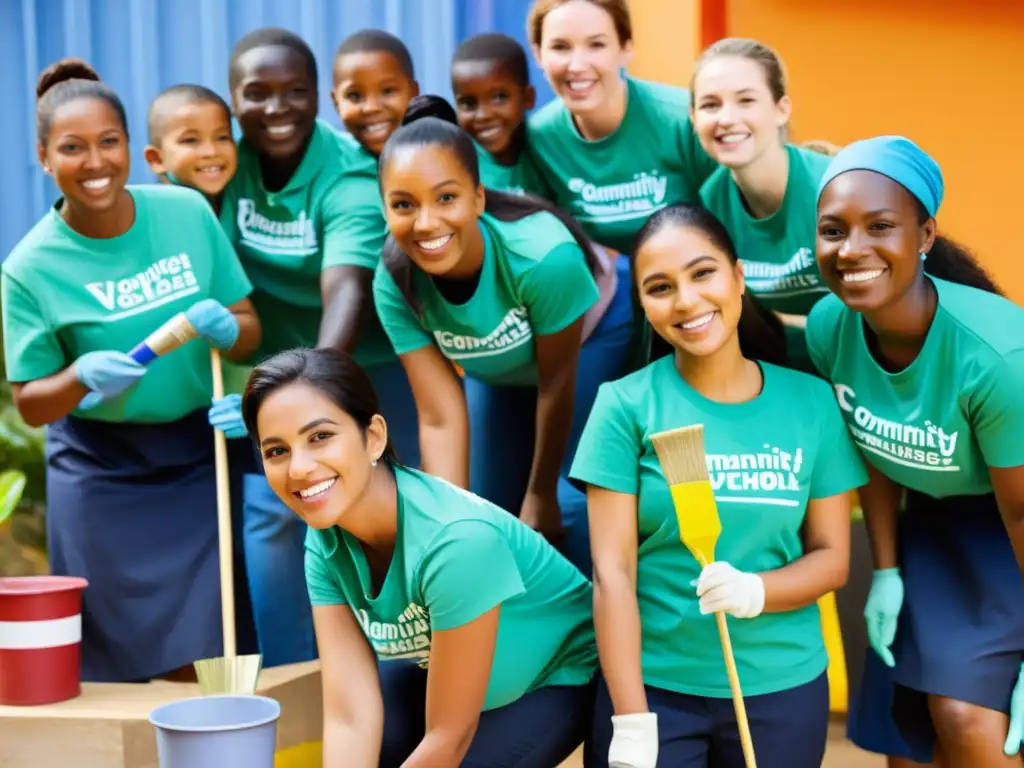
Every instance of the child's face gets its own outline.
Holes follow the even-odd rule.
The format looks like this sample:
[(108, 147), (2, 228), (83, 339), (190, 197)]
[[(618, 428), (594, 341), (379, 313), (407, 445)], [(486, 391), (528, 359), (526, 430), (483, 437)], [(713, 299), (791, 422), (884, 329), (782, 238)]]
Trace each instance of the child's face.
[(167, 117), (162, 140), (154, 153), (147, 152), (147, 159), (156, 174), (171, 174), (178, 183), (197, 189), (209, 196), (215, 196), (225, 188), (237, 169), (237, 149), (231, 131), (230, 117), (220, 105), (213, 103), (183, 103)]
[(400, 125), (409, 102), (419, 91), (417, 82), (411, 80), (391, 54), (380, 50), (345, 54), (336, 59), (334, 69), (334, 87), (332, 98), (343, 125), (364, 148), (373, 155), (379, 155), (387, 139)]
[(452, 66), (452, 79), (458, 118), (460, 126), (491, 154), (498, 154), (509, 148), (517, 130), (524, 120), (526, 112), (535, 105), (535, 93), (533, 87), (520, 85), (514, 76), (498, 62), (482, 61), (461, 61)]

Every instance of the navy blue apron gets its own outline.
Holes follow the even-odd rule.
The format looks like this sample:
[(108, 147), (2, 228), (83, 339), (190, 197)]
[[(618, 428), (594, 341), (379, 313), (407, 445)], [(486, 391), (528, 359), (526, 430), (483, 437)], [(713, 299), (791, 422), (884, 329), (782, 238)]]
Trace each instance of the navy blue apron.
[(90, 582), (83, 599), (82, 632), (82, 680), (98, 682), (130, 682), (160, 676), (200, 659), (222, 655), (215, 473), (212, 432), (204, 409), (167, 424), (118, 424), (68, 417), (47, 427), (47, 531), (51, 573), (84, 577)]
[(864, 748), (929, 762), (937, 738), (927, 705), (927, 695), (937, 695), (1008, 713), (1011, 695), (1024, 659), (1024, 584), (993, 494), (937, 499), (908, 490), (906, 512), (899, 520), (899, 551), (905, 598), (892, 650), (897, 666), (889, 671), (870, 649), (856, 719), (859, 733), (850, 737)]

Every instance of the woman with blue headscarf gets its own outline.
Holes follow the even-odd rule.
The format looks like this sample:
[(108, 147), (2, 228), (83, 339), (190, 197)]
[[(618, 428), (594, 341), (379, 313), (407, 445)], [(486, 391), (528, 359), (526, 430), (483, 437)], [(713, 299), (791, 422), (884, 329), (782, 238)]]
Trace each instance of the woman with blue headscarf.
[(807, 319), (809, 356), (834, 389), (851, 435), (869, 463), (871, 478), (860, 494), (876, 568), (865, 610), (870, 646), (860, 698), (851, 709), (850, 738), (864, 749), (926, 763), (937, 753), (949, 767), (1017, 765), (1024, 714), (1024, 683), (1019, 682), (1024, 648), (1024, 380), (1024, 310), (1007, 300), (963, 248), (937, 235), (935, 217), (944, 195), (941, 171), (935, 161), (905, 137), (885, 136), (852, 143), (834, 158), (819, 185), (816, 252), (819, 270), (833, 294), (820, 301)]

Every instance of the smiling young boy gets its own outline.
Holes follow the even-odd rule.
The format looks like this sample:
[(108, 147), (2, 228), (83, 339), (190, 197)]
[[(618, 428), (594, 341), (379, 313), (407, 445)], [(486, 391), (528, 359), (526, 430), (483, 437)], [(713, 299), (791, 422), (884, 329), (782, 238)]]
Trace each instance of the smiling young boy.
[(469, 38), (455, 51), (451, 70), (451, 78), (459, 124), (477, 143), (482, 183), (487, 187), (516, 194), (530, 193), (545, 197), (550, 195), (527, 149), (526, 113), (534, 107), (536, 99), (535, 89), (530, 85), (527, 54), (519, 43), (507, 35), (488, 33)]
[(163, 181), (193, 188), (204, 194), (218, 215), (220, 211), (221, 194), (237, 170), (237, 148), (231, 130), (231, 112), (225, 101), (213, 91), (201, 85), (184, 84), (170, 87), (159, 94), (151, 104), (148, 114), (148, 144), (143, 155), (151, 169)]

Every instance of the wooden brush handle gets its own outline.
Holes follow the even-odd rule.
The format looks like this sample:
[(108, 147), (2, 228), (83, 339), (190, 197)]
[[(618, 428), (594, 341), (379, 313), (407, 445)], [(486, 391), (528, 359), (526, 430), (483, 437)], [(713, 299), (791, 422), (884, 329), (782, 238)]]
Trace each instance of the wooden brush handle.
[[(218, 531), (224, 657), (233, 658), (237, 655), (234, 616), (233, 544), (230, 493), (230, 483), (226, 437), (223, 431), (214, 428)], [(221, 360), (219, 350), (211, 346), (211, 367), (214, 401), (224, 398)]]
[(756, 760), (741, 687), (726, 620), (725, 612), (716, 612), (716, 617), (726, 668), (732, 694), (733, 701), (745, 762), (747, 768), (756, 768)]

